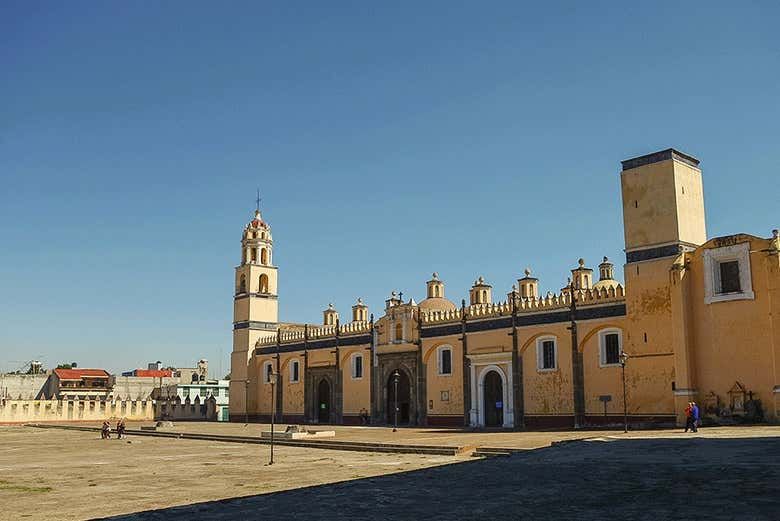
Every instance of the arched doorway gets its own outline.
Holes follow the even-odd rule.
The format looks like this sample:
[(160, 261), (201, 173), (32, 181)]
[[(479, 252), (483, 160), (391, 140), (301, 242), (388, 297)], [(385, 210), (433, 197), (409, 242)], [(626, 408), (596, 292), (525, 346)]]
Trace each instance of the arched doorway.
[[(406, 373), (401, 370), (397, 370), (399, 375), (397, 389), (398, 395), (397, 399), (398, 413), (397, 420), (399, 425), (406, 425), (410, 423), (411, 395), (411, 388), (410, 381)], [(395, 421), (396, 391), (394, 372), (393, 370), (387, 382), (387, 423), (393, 425)]]
[(503, 411), (504, 407), (503, 398), (503, 386), (501, 377), (496, 370), (490, 370), (485, 374), (483, 382), (483, 389), (484, 425), (487, 427), (498, 427), (503, 426)]
[(331, 399), (330, 384), (324, 377), (318, 384), (317, 393), (317, 413), (318, 423), (322, 424), (326, 424), (330, 422)]

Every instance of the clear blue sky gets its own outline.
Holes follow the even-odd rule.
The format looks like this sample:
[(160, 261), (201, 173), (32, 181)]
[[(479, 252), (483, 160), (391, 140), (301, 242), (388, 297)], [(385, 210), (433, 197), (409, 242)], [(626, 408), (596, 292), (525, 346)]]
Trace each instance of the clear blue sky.
[(559, 289), (580, 255), (594, 268), (604, 254), (623, 262), (618, 161), (672, 146), (702, 159), (709, 236), (743, 232), (766, 236), (779, 225), (777, 176), (780, 171), (780, 10), (776, 2), (648, 2), (629, 8), (628, 3), (412, 2), (4, 2), (0, 13), (0, 369), (15, 370), (25, 361), (40, 356), (48, 367), (67, 360), (120, 372), (155, 360), (185, 366), (204, 356), (226, 374), (231, 343), (233, 269), (239, 260), (241, 230), (253, 211), (256, 186), (263, 192), (263, 214), (273, 227), (282, 320), (318, 322), (329, 301), (346, 317), (355, 298), (361, 295), (378, 315), (391, 289), (423, 299), (424, 283), (435, 269), (447, 283), (447, 295), (458, 303), (476, 277), (483, 274), (499, 298), (530, 265), (545, 291)]

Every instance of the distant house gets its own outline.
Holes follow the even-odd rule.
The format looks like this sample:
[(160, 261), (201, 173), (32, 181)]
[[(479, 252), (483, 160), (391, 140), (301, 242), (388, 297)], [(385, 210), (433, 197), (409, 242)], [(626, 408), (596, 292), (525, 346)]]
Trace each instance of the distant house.
[(164, 378), (168, 378), (173, 376), (173, 371), (169, 369), (133, 369), (135, 370), (124, 372), (123, 371), (122, 376), (135, 377), (143, 377)]
[(162, 397), (169, 399), (174, 399), (178, 398), (180, 402), (184, 402), (195, 403), (197, 397), (197, 403), (204, 403), (208, 398), (212, 397), (216, 400), (217, 414), (217, 421), (229, 421), (229, 380), (208, 380), (203, 382), (190, 384), (182, 383), (165, 388)]
[(73, 368), (71, 369), (55, 369), (49, 377), (46, 386), (45, 395), (50, 398), (55, 398), (63, 400), (108, 399), (112, 393), (113, 387), (110, 380), (110, 374), (103, 369), (89, 369)]

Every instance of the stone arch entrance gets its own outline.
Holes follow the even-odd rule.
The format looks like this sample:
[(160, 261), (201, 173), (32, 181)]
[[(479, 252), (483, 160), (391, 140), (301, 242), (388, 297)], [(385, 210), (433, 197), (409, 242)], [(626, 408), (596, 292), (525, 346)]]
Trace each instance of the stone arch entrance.
[(331, 388), (330, 384), (326, 378), (322, 378), (317, 387), (317, 398), (316, 402), (317, 406), (317, 415), (318, 423), (322, 424), (326, 424), (330, 422), (331, 406)]
[(483, 398), (484, 426), (489, 427), (501, 427), (504, 423), (503, 413), (504, 407), (504, 394), (502, 377), (496, 370), (489, 370), (484, 374), (483, 383)]
[[(402, 370), (398, 370), (399, 375), (397, 389), (398, 425), (407, 425), (411, 423), (411, 409), (412, 405), (411, 398), (411, 383), (408, 375)], [(392, 371), (386, 383), (386, 390), (387, 402), (386, 406), (387, 416), (387, 423), (391, 425), (395, 423), (396, 392), (395, 377), (394, 378), (395, 371)]]

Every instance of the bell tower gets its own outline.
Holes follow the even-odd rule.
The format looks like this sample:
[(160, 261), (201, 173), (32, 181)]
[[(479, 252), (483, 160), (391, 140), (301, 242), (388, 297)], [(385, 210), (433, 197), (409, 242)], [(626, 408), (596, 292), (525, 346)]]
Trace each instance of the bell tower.
[(697, 159), (672, 148), (622, 161), (621, 179), (626, 260), (625, 269), (627, 319), (631, 327), (626, 330), (622, 340), (625, 351), (632, 355), (647, 355), (673, 352), (673, 357), (635, 358), (631, 371), (643, 372), (643, 364), (653, 363), (663, 365), (666, 381), (659, 381), (655, 403), (671, 407), (673, 401), (680, 416), (688, 401), (697, 394), (690, 350), (692, 337), (690, 303), (692, 296), (691, 273), (687, 266), (690, 259), (688, 252), (706, 242), (702, 172)]
[(231, 358), (230, 413), (234, 418), (243, 419), (247, 413), (246, 402), (247, 391), (248, 367), (256, 343), (259, 339), (274, 335), (278, 328), (278, 306), (277, 283), (278, 269), (273, 264), (273, 241), (270, 226), (262, 218), (258, 203), (253, 219), (244, 227), (241, 242), (240, 263), (235, 269), (233, 337), (233, 349)]

